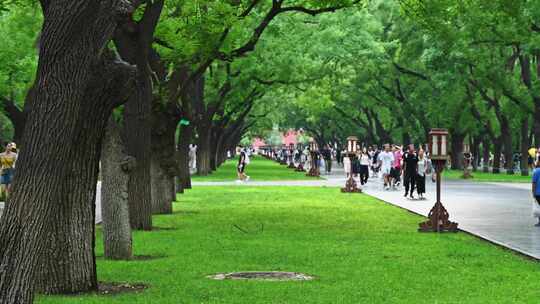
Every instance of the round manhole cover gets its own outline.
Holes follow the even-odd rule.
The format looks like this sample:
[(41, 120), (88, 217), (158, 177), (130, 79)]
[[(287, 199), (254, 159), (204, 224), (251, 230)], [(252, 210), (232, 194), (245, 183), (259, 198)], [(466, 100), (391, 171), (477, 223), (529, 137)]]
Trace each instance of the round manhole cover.
[(209, 276), (209, 278), (216, 280), (252, 280), (275, 281), (302, 281), (313, 280), (315, 277), (306, 274), (291, 272), (236, 272), (232, 273), (223, 273)]

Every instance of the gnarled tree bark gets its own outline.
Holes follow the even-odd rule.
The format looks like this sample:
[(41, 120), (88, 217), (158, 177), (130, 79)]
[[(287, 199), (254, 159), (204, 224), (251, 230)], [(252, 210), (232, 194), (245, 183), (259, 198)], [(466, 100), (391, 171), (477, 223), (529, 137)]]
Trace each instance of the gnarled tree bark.
[(177, 167), (175, 156), (175, 131), (178, 124), (179, 114), (176, 104), (171, 100), (165, 105), (157, 100), (153, 103), (152, 120), (152, 147), (153, 155), (151, 158), (151, 166), (152, 210), (154, 214), (172, 214), (172, 202), (176, 200), (175, 179)]
[(124, 153), (124, 147), (121, 137), (119, 127), (111, 116), (109, 122), (103, 144), (101, 155), (101, 171), (102, 175), (101, 192), (101, 205), (103, 220), (103, 231), (104, 255), (106, 259), (119, 260), (128, 260), (132, 258), (132, 232), (129, 220), (128, 189), (129, 173), (136, 165), (135, 158), (129, 156)]
[[(123, 1), (42, 1), (44, 20), (41, 36), (39, 61), (34, 96), (30, 101), (32, 109), (28, 115), (22, 142), (24, 146), (20, 154), (12, 193), (0, 225), (0, 303), (32, 303), (34, 286), (47, 292), (77, 292), (96, 289), (97, 285), (94, 253), (94, 202), (101, 140), (107, 120), (113, 108), (122, 98), (122, 88), (132, 70), (123, 63), (105, 58), (108, 52), (104, 51), (116, 26), (118, 16), (128, 14), (132, 8)], [(44, 273), (49, 268), (47, 283), (40, 275), (35, 283), (36, 271), (40, 262)]]
[(138, 73), (136, 94), (127, 101), (124, 113), (124, 135), (128, 154), (136, 158), (137, 166), (130, 174), (128, 186), (129, 193), (130, 221), (133, 230), (152, 230), (151, 167), (151, 122), (150, 117), (152, 109), (152, 84), (149, 60), (151, 45), (153, 38), (153, 34), (163, 7), (163, 0), (159, 0), (151, 3), (147, 3), (142, 17), (140, 21), (131, 20), (125, 23), (123, 27), (116, 32), (115, 43), (123, 59), (137, 66)]

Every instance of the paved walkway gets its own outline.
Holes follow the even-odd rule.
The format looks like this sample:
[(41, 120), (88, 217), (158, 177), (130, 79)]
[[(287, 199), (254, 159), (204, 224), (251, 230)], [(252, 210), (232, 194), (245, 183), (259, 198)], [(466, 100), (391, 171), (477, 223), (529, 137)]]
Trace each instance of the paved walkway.
[[(481, 183), (458, 181), (444, 181), (442, 187), (442, 200), (450, 215), (452, 221), (458, 222), (461, 229), (482, 238), (540, 260), (540, 227), (533, 227), (537, 220), (531, 216), (532, 202), (529, 184), (503, 183)], [(424, 201), (412, 200), (403, 197), (403, 189), (396, 191), (384, 191), (380, 180), (372, 180), (363, 188), (364, 192), (391, 204), (404, 208), (426, 217), (434, 203), (435, 193), (435, 184), (428, 180), (427, 187), (428, 199)], [(268, 186), (289, 186), (342, 187), (345, 183), (343, 170), (339, 168), (323, 180), (259, 182), (251, 181), (246, 183), (226, 182), (201, 182), (193, 183), (194, 186), (213, 185)]]

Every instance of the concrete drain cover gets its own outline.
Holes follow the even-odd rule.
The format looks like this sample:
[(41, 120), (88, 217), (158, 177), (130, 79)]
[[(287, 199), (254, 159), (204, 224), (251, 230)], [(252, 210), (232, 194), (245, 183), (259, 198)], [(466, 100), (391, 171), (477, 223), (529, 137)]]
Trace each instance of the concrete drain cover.
[(302, 281), (313, 280), (315, 277), (306, 274), (291, 272), (234, 272), (236, 273), (219, 274), (208, 276), (208, 278), (216, 280), (251, 280), (274, 281)]

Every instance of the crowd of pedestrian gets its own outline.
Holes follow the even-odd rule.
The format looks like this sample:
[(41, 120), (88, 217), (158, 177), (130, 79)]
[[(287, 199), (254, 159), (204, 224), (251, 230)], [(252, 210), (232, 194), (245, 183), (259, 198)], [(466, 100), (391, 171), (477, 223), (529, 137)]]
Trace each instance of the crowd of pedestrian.
[(401, 146), (386, 144), (381, 151), (377, 146), (358, 148), (356, 153), (351, 154), (344, 151), (343, 165), (347, 178), (353, 177), (359, 181), (361, 185), (365, 185), (368, 181), (370, 177), (375, 178), (381, 178), (384, 190), (397, 190), (403, 182), (405, 192), (404, 197), (415, 198), (415, 191), (419, 198), (423, 199), (426, 192), (426, 176), (429, 176), (433, 170), (428, 154), (421, 146), (417, 150), (415, 146), (411, 144), (404, 150)]
[(354, 177), (362, 185), (367, 184), (370, 178), (382, 178), (384, 190), (398, 190), (402, 183), (406, 197), (415, 198), (415, 192), (419, 199), (423, 199), (426, 192), (426, 179), (433, 171), (429, 155), (421, 146), (417, 148), (413, 145), (408, 145), (405, 150), (401, 145), (384, 144), (382, 151), (377, 145), (367, 147), (357, 148), (356, 153), (350, 154), (349, 152), (338, 149), (336, 145), (328, 145), (314, 151), (310, 151), (308, 146), (303, 148), (297, 147), (284, 147), (277, 149), (273, 149), (268, 152), (270, 157), (279, 161), (283, 164), (293, 163), (297, 167), (300, 163), (307, 170), (313, 165), (317, 165), (324, 174), (328, 175), (332, 174), (333, 162), (337, 163), (338, 167), (343, 167), (347, 177)]

